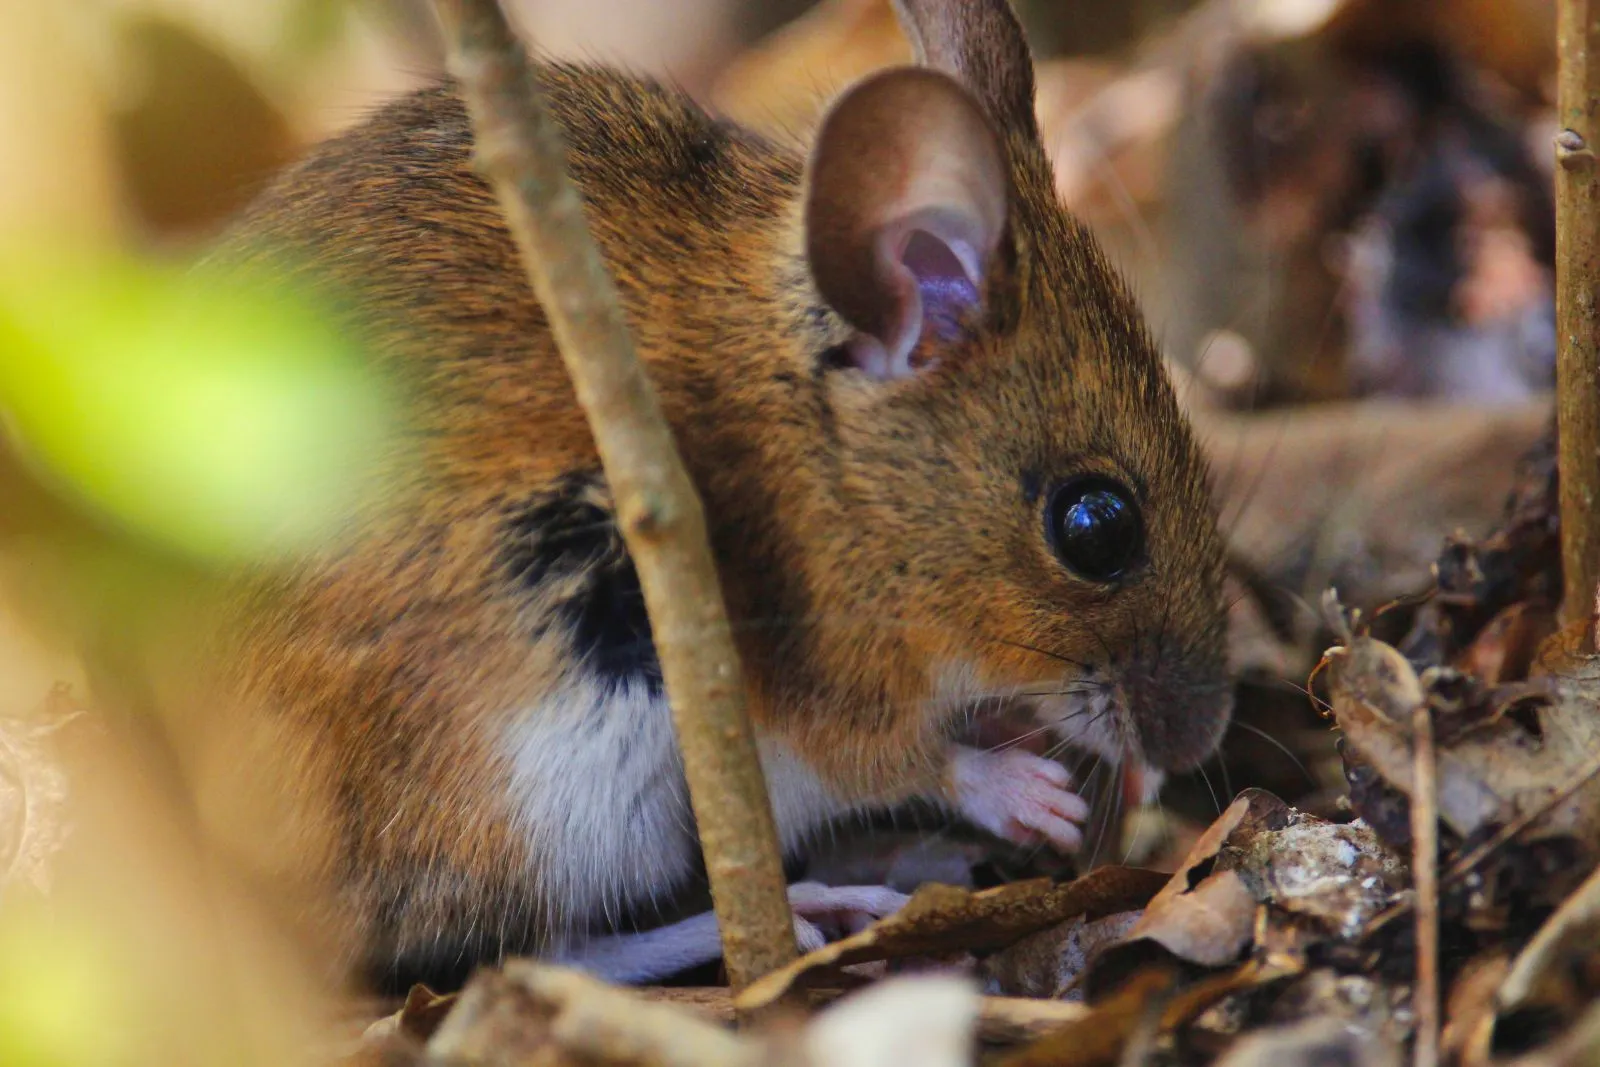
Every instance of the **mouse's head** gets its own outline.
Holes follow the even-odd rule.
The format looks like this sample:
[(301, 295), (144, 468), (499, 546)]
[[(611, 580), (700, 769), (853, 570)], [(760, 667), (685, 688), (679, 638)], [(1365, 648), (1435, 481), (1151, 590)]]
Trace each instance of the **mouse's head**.
[[(832, 354), (826, 385), (840, 465), (833, 485), (846, 510), (833, 563), (835, 604), (856, 603), (864, 617), (896, 619), (899, 647), (944, 697), (1021, 696), (1061, 733), (1111, 757), (1176, 771), (1210, 755), (1228, 721), (1232, 696), (1224, 668), (1223, 556), (1203, 462), (1134, 300), (1084, 228), (1059, 205), (1035, 118), (1033, 67), (1022, 32), (1005, 0), (897, 0), (922, 66), (880, 72), (844, 94), (823, 121), (807, 168), (806, 257), (819, 294), (854, 332)], [(834, 660), (855, 654), (835, 641)]]

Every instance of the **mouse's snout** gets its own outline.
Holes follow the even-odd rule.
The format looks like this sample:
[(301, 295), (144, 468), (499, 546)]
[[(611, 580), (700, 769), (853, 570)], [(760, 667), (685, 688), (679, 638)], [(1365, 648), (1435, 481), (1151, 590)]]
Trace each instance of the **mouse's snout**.
[(1233, 712), (1233, 688), (1227, 674), (1221, 647), (1200, 650), (1184, 649), (1174, 643), (1132, 657), (1123, 675), (1122, 685), (1136, 743), (1145, 762), (1164, 771), (1179, 772), (1194, 768), (1216, 752)]

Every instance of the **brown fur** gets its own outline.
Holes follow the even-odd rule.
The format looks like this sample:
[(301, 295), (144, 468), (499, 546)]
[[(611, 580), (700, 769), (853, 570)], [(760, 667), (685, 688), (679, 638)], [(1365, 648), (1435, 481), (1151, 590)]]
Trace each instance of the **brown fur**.
[[(995, 75), (973, 88), (1000, 128), (1012, 166), (1009, 238), (987, 286), (987, 315), (937, 352), (934, 370), (885, 383), (829, 367), (825, 354), (850, 334), (810, 281), (800, 226), (803, 162), (649, 83), (600, 70), (550, 65), (539, 74), (570, 145), (571, 165), (633, 330), (705, 504), (762, 735), (787, 738), (842, 795), (886, 799), (937, 790), (942, 747), (959, 723), (931, 710), (932, 677), (944, 663), (970, 662), (988, 686), (1051, 685), (1092, 672), (1120, 687), (1136, 713), (1118, 729), (1155, 764), (1181, 768), (1207, 755), (1227, 718), (1221, 656), (1220, 553), (1201, 462), (1132, 300), (1082, 227), (1059, 207), (1031, 113), (1032, 81)], [(559, 580), (530, 589), (505, 567), (507, 521), (577, 472), (592, 476), (587, 498), (608, 507), (593, 444), (491, 193), (471, 167), (469, 121), (447, 86), (401, 98), (283, 175), (252, 208), (224, 249), (224, 259), (269, 261), (339, 295), (369, 346), (419, 396), (418, 456), (397, 514), (373, 524), (356, 547), (262, 589), (228, 653), (233, 691), (255, 704), (255, 757), (292, 811), (281, 860), (328, 890), (326, 915), (370, 961), (457, 943), (478, 954), (539, 945), (562, 920), (530, 905), (538, 860), (510, 824), (495, 731), (575, 667), (568, 633), (550, 620)], [(1045, 539), (1039, 491), (1082, 471), (1114, 474), (1136, 489), (1149, 531), (1149, 563), (1112, 589), (1085, 583), (1059, 564)]]

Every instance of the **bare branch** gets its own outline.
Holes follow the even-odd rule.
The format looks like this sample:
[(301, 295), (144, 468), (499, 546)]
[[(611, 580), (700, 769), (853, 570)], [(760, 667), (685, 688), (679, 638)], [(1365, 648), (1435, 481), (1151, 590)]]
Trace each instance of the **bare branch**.
[(1416, 979), (1412, 1000), (1416, 1029), (1413, 1064), (1417, 1067), (1437, 1067), (1439, 1059), (1441, 1001), (1439, 958), (1438, 785), (1432, 711), (1425, 699), (1412, 710), (1413, 786), (1411, 798), (1412, 876), (1415, 899)]
[(1600, 147), (1600, 0), (1560, 0), (1558, 18), (1558, 111), (1562, 128), (1555, 141), (1556, 181), (1557, 398), (1564, 581), (1564, 619), (1568, 624), (1589, 622), (1600, 577), (1600, 367), (1600, 311), (1596, 305), (1600, 281), (1600, 170), (1595, 156)]
[(435, 0), (451, 49), (450, 65), (473, 117), (478, 164), (494, 186), (591, 428), (614, 497), (620, 529), (637, 568), (673, 713), (732, 984), (737, 989), (796, 957), (796, 948), (772, 813), (753, 735), (744, 710), (745, 691), (715, 567), (708, 545), (703, 509), (623, 321), (611, 280), (588, 230), (578, 192), (566, 172), (564, 140), (542, 101), (532, 66), (495, 0)]

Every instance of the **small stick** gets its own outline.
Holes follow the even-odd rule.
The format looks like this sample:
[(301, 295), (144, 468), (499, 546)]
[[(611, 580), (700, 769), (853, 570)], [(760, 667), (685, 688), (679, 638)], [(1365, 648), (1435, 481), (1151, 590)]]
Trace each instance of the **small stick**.
[(1414, 1061), (1415, 1067), (1438, 1067), (1440, 1012), (1439, 967), (1439, 924), (1437, 770), (1432, 717), (1428, 703), (1422, 702), (1412, 711), (1413, 755), (1413, 786), (1411, 794), (1412, 870), (1415, 899), (1416, 983), (1412, 999), (1416, 1022)]
[(1595, 156), (1600, 147), (1600, 0), (1558, 0), (1558, 113), (1562, 128), (1555, 139), (1557, 395), (1560, 483), (1560, 510), (1564, 580), (1563, 623), (1588, 623), (1600, 572), (1600, 522), (1595, 516), (1600, 504), (1600, 313), (1596, 295), (1600, 285), (1600, 171)]
[(585, 412), (616, 504), (618, 524), (638, 572), (672, 711), (723, 942), (725, 964), (735, 991), (797, 956), (772, 809), (744, 705), (745, 690), (699, 500), (626, 328), (611, 279), (588, 230), (579, 193), (567, 174), (564, 139), (546, 107), (526, 52), (508, 24), (497, 0), (436, 0), (435, 6), (449, 41), (450, 65), (473, 118), (478, 166), (492, 183)]

